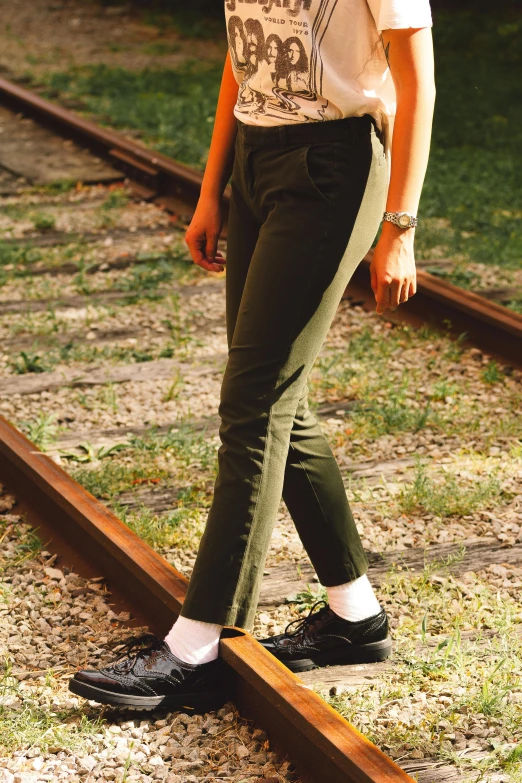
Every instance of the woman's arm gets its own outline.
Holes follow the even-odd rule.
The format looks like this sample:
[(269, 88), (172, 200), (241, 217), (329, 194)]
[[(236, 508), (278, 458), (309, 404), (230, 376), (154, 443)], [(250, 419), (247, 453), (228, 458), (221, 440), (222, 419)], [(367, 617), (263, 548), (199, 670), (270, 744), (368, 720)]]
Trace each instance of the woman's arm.
[(221, 232), (223, 219), (222, 210), (222, 194), (231, 174), (234, 160), (234, 147), (237, 129), (237, 122), (233, 112), (238, 92), (238, 84), (233, 74), (229, 51), (226, 57), (217, 105), (212, 138), (202, 183), (199, 200), (193, 217), (185, 236), (185, 241), (190, 251), (194, 263), (210, 271), (222, 271), (225, 260), (217, 249), (218, 238)]
[[(383, 31), (383, 40), (397, 96), (397, 108), (394, 126), (391, 155), (392, 164), (386, 211), (395, 212), (406, 211), (416, 216), (428, 161), (435, 94), (433, 48), (430, 28), (416, 29), (392, 29)], [(384, 221), (380, 238), (375, 249), (371, 265), (371, 282), (377, 303), (376, 310), (379, 314), (404, 302), (416, 292), (416, 279), (414, 253), (414, 228), (404, 229)]]

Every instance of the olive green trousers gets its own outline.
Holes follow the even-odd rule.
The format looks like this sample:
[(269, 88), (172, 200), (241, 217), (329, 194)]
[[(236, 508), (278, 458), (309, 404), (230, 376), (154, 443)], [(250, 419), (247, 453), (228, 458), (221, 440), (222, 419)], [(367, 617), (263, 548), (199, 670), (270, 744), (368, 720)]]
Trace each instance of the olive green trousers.
[(267, 549), (282, 496), (322, 585), (333, 587), (365, 574), (368, 564), (348, 503), (339, 467), (318, 423), (307, 405), (307, 378), (324, 341), (344, 291), (354, 271), (371, 246), (384, 212), (388, 178), (383, 148), (369, 115), (330, 121), (267, 127), (247, 125), (238, 121), (229, 215), (226, 266), (226, 313), (229, 350), (219, 406), (221, 443), (218, 453), (218, 473), (211, 507), (181, 615), (192, 619), (250, 629), (254, 621)]

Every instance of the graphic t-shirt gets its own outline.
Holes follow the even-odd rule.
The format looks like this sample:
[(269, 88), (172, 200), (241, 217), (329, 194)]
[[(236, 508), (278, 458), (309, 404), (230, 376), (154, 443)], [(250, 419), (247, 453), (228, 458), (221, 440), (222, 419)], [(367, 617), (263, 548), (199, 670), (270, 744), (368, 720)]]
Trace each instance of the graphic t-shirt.
[(244, 123), (264, 126), (328, 120), (350, 116), (373, 115), (379, 127), (386, 132), (395, 110), (395, 93), (380, 34), (384, 28), (423, 28), (432, 24), (429, 0), (225, 0), (225, 13), (232, 66), (239, 88), (234, 115)]

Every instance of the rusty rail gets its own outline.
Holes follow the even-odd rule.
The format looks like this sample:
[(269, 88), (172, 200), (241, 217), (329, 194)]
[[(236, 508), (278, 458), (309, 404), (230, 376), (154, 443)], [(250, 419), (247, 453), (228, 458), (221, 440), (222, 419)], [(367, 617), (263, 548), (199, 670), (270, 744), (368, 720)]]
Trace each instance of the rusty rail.
[[(160, 200), (166, 208), (176, 210), (180, 207), (195, 207), (199, 194), (203, 174), (193, 168), (126, 138), (121, 134), (100, 126), (8, 80), (0, 78), (0, 99), (4, 105), (32, 116), (43, 124), (51, 127), (59, 134), (72, 138), (106, 159), (116, 168), (120, 169), (130, 177), (132, 185), (146, 198), (154, 198)], [(228, 205), (229, 189), (226, 190), (224, 201)]]
[[(86, 576), (104, 575), (120, 606), (127, 608), (139, 619), (147, 618), (147, 624), (157, 635), (164, 635), (178, 615), (186, 592), (187, 580), (164, 559), (2, 417), (0, 417), (0, 480), (17, 497), (19, 510), (38, 531), (47, 548), (59, 554), (61, 563)], [(221, 643), (221, 655), (226, 663), (231, 693), (241, 713), (254, 721), (266, 731), (274, 748), (292, 759), (304, 783), (412, 783), (412, 779), (391, 760), (262, 647), (253, 637), (240, 629), (230, 628)]]
[[(202, 178), (201, 172), (143, 146), (113, 131), (99, 126), (5, 79), (0, 79), (0, 101), (33, 116), (44, 124), (51, 125), (57, 132), (71, 136), (93, 150), (129, 175), (134, 188), (146, 198), (152, 198), (167, 209), (177, 212), (195, 208), (199, 194)], [(455, 334), (466, 333), (467, 341), (516, 366), (522, 366), (522, 316), (484, 298), (446, 282), (423, 271), (419, 271), (417, 277), (417, 294), (390, 316), (390, 320), (418, 325), (427, 322), (436, 327), (443, 327)], [(358, 267), (346, 291), (346, 296), (363, 302), (367, 308), (373, 309), (374, 301), (369, 282), (368, 268), (371, 254)], [(224, 235), (231, 189), (227, 186), (223, 199), (225, 214)]]

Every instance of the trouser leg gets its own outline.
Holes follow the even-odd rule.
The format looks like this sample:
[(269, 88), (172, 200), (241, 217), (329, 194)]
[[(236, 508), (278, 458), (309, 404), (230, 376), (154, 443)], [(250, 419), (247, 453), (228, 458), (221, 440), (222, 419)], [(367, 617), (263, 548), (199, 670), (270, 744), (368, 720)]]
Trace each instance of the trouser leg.
[(355, 579), (365, 574), (368, 568), (368, 563), (348, 501), (341, 473), (337, 462), (316, 418), (309, 409), (306, 389), (299, 403), (294, 419), (286, 465), (283, 489), (283, 498), (295, 524), (297, 532), (322, 584), (326, 586), (338, 585)]
[[(322, 583), (326, 586), (341, 584), (365, 574), (368, 564), (347, 498), (338, 464), (316, 418), (308, 407), (308, 386), (306, 386), (297, 406), (290, 436), (290, 444), (285, 467), (283, 498), (294, 522), (299, 536)], [(233, 182), (233, 196), (230, 206), (227, 252), (226, 299), (227, 335), (230, 348), (252, 256), (257, 242), (261, 226), (238, 187)]]
[[(241, 199), (250, 200), (250, 209), (260, 228), (247, 270), (231, 341), (229, 359), (222, 385), (219, 467), (213, 502), (182, 614), (193, 619), (249, 627), (253, 621), (267, 548), (288, 469), (300, 486), (316, 485), (330, 491), (332, 482), (317, 479), (334, 457), (325, 451), (322, 439), (307, 415), (295, 418), (306, 389), (306, 379), (327, 332), (349, 277), (372, 241), (382, 213), (385, 171), (380, 164), (381, 151), (371, 139), (352, 150), (347, 146), (338, 147), (330, 182), (312, 177), (302, 148), (256, 149), (257, 178), (246, 183), (246, 168), (237, 166), (236, 177), (242, 177)], [(318, 524), (316, 503), (304, 509), (297, 502), (290, 477), (290, 502), (300, 519), (299, 530), (313, 551), (322, 534), (313, 535), (312, 527)], [(364, 554), (347, 545), (334, 582), (352, 579), (366, 568)], [(342, 521), (337, 524), (343, 537), (349, 516), (342, 481), (337, 477), (336, 496), (342, 488)], [(323, 580), (328, 581), (329, 548), (316, 562), (325, 560)], [(328, 528), (330, 515), (337, 517), (339, 510), (322, 510)], [(241, 149), (239, 163), (245, 163), (247, 150)]]

